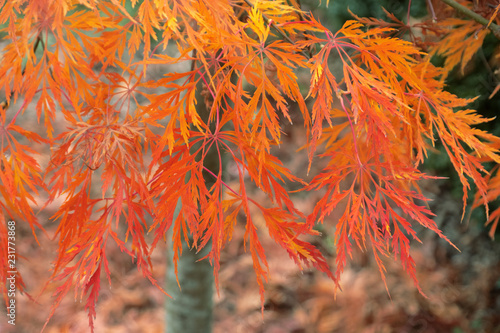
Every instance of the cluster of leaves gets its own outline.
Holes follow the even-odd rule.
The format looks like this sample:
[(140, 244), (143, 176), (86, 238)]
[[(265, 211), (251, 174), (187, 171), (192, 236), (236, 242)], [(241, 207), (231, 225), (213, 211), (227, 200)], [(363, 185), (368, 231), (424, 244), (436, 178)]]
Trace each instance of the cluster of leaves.
[[(33, 210), (40, 208), (35, 198), (41, 189), (49, 195), (46, 205), (60, 197), (64, 202), (52, 218), (57, 221), (58, 254), (54, 262), (52, 281), (60, 281), (52, 312), (73, 287), (76, 297), (85, 298), (92, 328), (102, 268), (110, 279), (105, 244), (111, 240), (134, 259), (144, 275), (155, 284), (149, 259), (151, 252), (172, 227), (174, 260), (181, 255), (181, 239), (192, 235), (192, 247), (201, 248), (210, 243), (212, 247), (207, 259), (212, 262), (217, 283), (221, 250), (231, 239), (238, 216), (245, 216), (245, 243), (252, 257), (262, 299), (269, 268), (249, 206), (253, 204), (260, 209), (270, 236), (281, 245), (298, 265), (312, 266), (328, 274), (338, 285), (353, 245), (363, 248), (370, 247), (384, 277), (383, 257), (394, 255), (417, 284), (409, 237), (419, 240), (413, 228), (417, 222), (446, 239), (432, 219), (418, 181), (431, 177), (418, 170), (436, 139), (442, 141), (466, 191), (473, 180), (483, 204), (500, 191), (484, 177), (483, 158), (499, 163), (498, 139), (473, 127), (488, 120), (465, 108), (470, 101), (444, 91), (444, 79), (451, 68), (469, 58), (468, 40), (456, 44), (452, 33), (430, 51), (452, 56), (444, 69), (433, 66), (416, 37), (410, 42), (392, 36), (399, 24), (370, 20), (349, 21), (334, 34), (313, 17), (300, 11), (296, 2), (283, 0), (229, 1), (78, 0), (0, 1), (0, 24), (4, 24), (9, 43), (4, 47), (0, 69), (0, 84), (8, 99), (0, 110), (2, 212), (27, 222), (33, 230), (40, 228)], [(270, 150), (281, 142), (280, 117), (290, 121), (290, 107), (299, 108), (307, 134), (307, 148), (310, 166), (320, 146), (328, 165), (309, 183), (292, 174)], [(336, 223), (337, 266), (332, 270), (319, 250), (299, 236), (315, 235), (314, 224), (323, 223), (340, 203), (347, 208)], [(325, 193), (312, 212), (300, 212), (294, 205), (284, 184), (290, 181), (303, 184), (303, 190)], [(220, 160), (223, 152), (237, 165), (239, 187), (231, 187), (223, 181), (223, 163), (215, 171), (204, 165), (209, 151), (216, 151)], [(46, 131), (44, 137), (22, 127), (22, 114), (33, 103)], [(159, 65), (189, 68), (182, 72), (169, 72), (159, 79), (147, 79), (146, 68)], [(52, 148), (50, 162), (45, 171), (37, 162), (32, 143)], [(248, 197), (247, 184), (251, 182), (267, 195), (270, 203), (267, 207)], [(309, 70), (311, 80), (305, 97), (300, 90), (297, 70)], [(201, 90), (210, 115), (204, 119), (196, 112)], [(7, 248), (5, 220), (0, 221), (0, 252)], [(0, 255), (0, 278), (5, 281), (7, 255)], [(60, 131), (52, 125), (63, 116), (67, 129)], [(341, 64), (342, 75), (333, 75), (332, 63)], [(427, 32), (442, 34), (436, 25), (428, 24)], [(144, 234), (154, 232), (154, 241), (149, 245)], [(174, 221), (174, 211), (179, 201), (183, 205)], [(10, 115), (8, 105), (21, 105)], [(455, 57), (457, 47), (463, 47), (462, 55)], [(206, 173), (214, 179), (206, 183)], [(402, 28), (413, 29), (399, 21)]]
[[(500, 38), (500, 19), (498, 15), (500, 4), (493, 5), (487, 1), (447, 1), (433, 1), (429, 10), (432, 16), (426, 21), (410, 24), (409, 11), (406, 23), (400, 20), (390, 13), (386, 12), (391, 22), (386, 22), (381, 20), (355, 17), (361, 22), (369, 26), (385, 27), (393, 29), (386, 36), (399, 37), (403, 34), (407, 34), (414, 45), (428, 52), (424, 60), (428, 60), (432, 57), (439, 56), (444, 58), (443, 71), (438, 75), (439, 81), (444, 82), (452, 72), (458, 71), (461, 76), (465, 75), (466, 69), (478, 53), (482, 53), (481, 49), (488, 34), (493, 34), (496, 38)], [(491, 226), (489, 235), (493, 239), (500, 219), (500, 208), (489, 214), (487, 204), (499, 198), (500, 175), (497, 171), (498, 167), (494, 167), (478, 184), (476, 178), (472, 177), (477, 186), (477, 191), (472, 208), (473, 209), (485, 204), (488, 217), (486, 224)], [(492, 76), (496, 76), (498, 72), (500, 53), (500, 49), (497, 47), (486, 65)], [(489, 142), (490, 147), (498, 149), (499, 145), (498, 138), (475, 129), (477, 133)], [(496, 164), (497, 160), (488, 155), (475, 154), (479, 158), (476, 162), (488, 163), (492, 162)], [(466, 180), (461, 177), (459, 172), (460, 180), (464, 186), (464, 209), (469, 188)], [(492, 99), (500, 89), (500, 83), (498, 82), (488, 98)], [(454, 168), (458, 171), (456, 162), (450, 154)], [(484, 119), (469, 124), (474, 125), (482, 123)]]

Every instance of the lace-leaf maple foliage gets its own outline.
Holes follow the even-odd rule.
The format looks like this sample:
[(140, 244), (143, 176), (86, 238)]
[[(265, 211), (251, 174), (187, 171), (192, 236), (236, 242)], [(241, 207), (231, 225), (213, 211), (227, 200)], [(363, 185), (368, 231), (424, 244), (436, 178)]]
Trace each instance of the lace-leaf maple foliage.
[[(30, 1), (0, 1), (0, 22), (7, 34), (0, 67), (0, 84), (8, 99), (0, 110), (2, 146), (1, 193), (2, 197), (0, 277), (5, 282), (7, 238), (5, 215), (30, 224), (35, 238), (38, 224), (34, 209), (40, 208), (35, 198), (41, 190), (49, 195), (48, 204), (59, 197), (65, 200), (51, 219), (57, 221), (58, 251), (51, 280), (58, 283), (51, 315), (69, 291), (85, 301), (92, 329), (102, 269), (110, 280), (106, 243), (113, 242), (134, 259), (143, 275), (160, 288), (151, 272), (150, 254), (172, 227), (174, 260), (180, 258), (182, 239), (192, 234), (192, 247), (212, 246), (207, 259), (212, 263), (217, 287), (221, 251), (231, 239), (235, 223), (244, 224), (246, 250), (251, 254), (262, 301), (269, 270), (256, 223), (249, 209), (252, 204), (260, 210), (269, 234), (301, 268), (311, 266), (329, 275), (338, 287), (353, 246), (371, 249), (384, 278), (384, 257), (394, 255), (418, 286), (415, 264), (410, 253), (410, 239), (419, 240), (413, 226), (419, 224), (446, 238), (434, 223), (418, 182), (433, 177), (418, 170), (436, 139), (443, 143), (466, 191), (474, 181), (483, 204), (487, 204), (489, 191), (482, 162), (484, 158), (499, 163), (497, 138), (473, 126), (488, 120), (466, 107), (471, 102), (444, 91), (444, 78), (457, 59), (450, 59), (444, 69), (435, 67), (416, 44), (391, 36), (395, 29), (368, 21), (348, 21), (338, 32), (331, 32), (309, 13), (301, 12), (294, 1), (167, 1), (71, 0), (34, 0)], [(271, 152), (282, 140), (280, 118), (290, 121), (290, 107), (299, 108), (307, 134), (309, 165), (318, 157), (327, 160), (327, 166), (308, 183), (294, 174)], [(336, 223), (336, 266), (331, 268), (319, 250), (302, 236), (316, 235), (315, 224)], [(223, 153), (236, 164), (239, 186), (231, 187), (224, 182), (222, 166), (214, 173), (203, 164), (209, 150), (215, 150), (221, 160)], [(321, 190), (324, 194), (311, 212), (301, 212), (293, 203), (286, 182), (299, 182), (305, 191)], [(23, 126), (23, 113), (33, 104), (46, 135), (40, 135)], [(50, 162), (45, 170), (38, 163), (31, 141), (51, 148)], [(146, 74), (146, 68), (161, 65), (179, 69), (152, 80)], [(267, 195), (270, 205), (263, 205), (250, 197), (248, 187), (250, 182)], [(299, 84), (298, 70), (310, 72), (310, 85), (304, 94)], [(345, 205), (345, 211), (335, 223), (328, 217), (339, 204)], [(205, 103), (210, 113), (206, 121), (196, 112), (198, 103)], [(63, 115), (66, 129), (53, 128), (57, 115)], [(335, 74), (331, 64), (342, 64), (342, 75)], [(149, 245), (144, 234), (154, 232), (154, 241)], [(209, 187), (204, 179), (204, 172), (214, 177)], [(177, 202), (182, 203), (179, 215), (173, 220)]]

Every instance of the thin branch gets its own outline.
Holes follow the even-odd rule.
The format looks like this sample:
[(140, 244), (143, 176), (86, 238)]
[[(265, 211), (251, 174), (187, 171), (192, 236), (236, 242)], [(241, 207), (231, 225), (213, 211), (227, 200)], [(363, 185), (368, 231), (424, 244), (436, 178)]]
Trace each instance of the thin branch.
[(437, 19), (433, 5), (431, 0), (427, 0), (428, 6), (431, 13), (433, 23), (434, 21), (434, 24), (437, 20)]
[(477, 22), (483, 25), (490, 30), (494, 34), (497, 39), (500, 39), (500, 26), (493, 23), (489, 24), (489, 20), (473, 11), (466, 7), (460, 4), (453, 0), (440, 0), (447, 4), (461, 13), (471, 18)]

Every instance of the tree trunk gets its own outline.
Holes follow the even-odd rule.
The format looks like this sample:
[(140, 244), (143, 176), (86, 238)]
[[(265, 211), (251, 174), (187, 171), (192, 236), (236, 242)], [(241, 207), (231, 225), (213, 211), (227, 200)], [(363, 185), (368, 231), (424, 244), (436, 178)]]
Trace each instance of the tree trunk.
[[(168, 254), (167, 281), (166, 290), (173, 298), (167, 298), (166, 305), (166, 333), (208, 333), (212, 332), (213, 292), (214, 276), (213, 278), (213, 269), (208, 260), (197, 261), (206, 255), (210, 249), (210, 243), (197, 254), (195, 249), (191, 250), (183, 240), (183, 251), (178, 262), (178, 278), (181, 290), (176, 279), (173, 261), (173, 251), (169, 249)], [(180, 204), (178, 204), (175, 214), (176, 217), (180, 209)]]

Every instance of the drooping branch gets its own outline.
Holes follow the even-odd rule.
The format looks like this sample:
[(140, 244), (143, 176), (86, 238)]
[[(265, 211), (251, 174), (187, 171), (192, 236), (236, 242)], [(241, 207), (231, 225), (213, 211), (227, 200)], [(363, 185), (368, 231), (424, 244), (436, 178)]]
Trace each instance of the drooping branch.
[(500, 39), (500, 26), (493, 23), (489, 23), (489, 20), (475, 12), (453, 0), (440, 0), (447, 4), (461, 13), (469, 17), (488, 28), (495, 36), (498, 39)]

